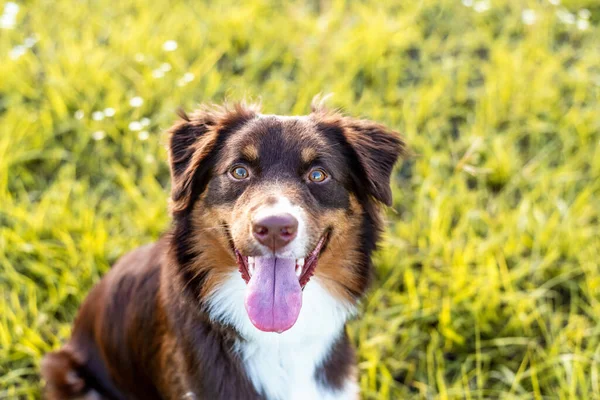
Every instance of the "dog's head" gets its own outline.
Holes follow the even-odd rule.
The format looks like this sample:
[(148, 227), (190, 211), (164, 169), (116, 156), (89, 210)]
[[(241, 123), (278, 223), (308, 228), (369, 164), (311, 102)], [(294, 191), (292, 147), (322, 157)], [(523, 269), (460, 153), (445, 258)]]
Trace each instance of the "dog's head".
[(303, 290), (315, 278), (335, 299), (352, 304), (365, 292), (370, 276), (370, 257), (381, 230), (379, 215), (380, 204), (391, 204), (390, 176), (393, 166), (404, 147), (399, 135), (376, 123), (347, 117), (315, 107), (309, 116), (291, 117), (260, 114), (255, 106), (236, 105), (232, 107), (206, 107), (189, 116), (182, 114), (182, 120), (170, 130), (169, 149), (172, 178), (171, 207), (175, 224), (171, 246), (183, 287), (202, 303), (217, 291), (231, 275), (232, 270), (238, 270), (237, 279), (245, 285), (245, 309), (252, 324), (261, 331), (284, 332), (294, 325), (302, 308)]

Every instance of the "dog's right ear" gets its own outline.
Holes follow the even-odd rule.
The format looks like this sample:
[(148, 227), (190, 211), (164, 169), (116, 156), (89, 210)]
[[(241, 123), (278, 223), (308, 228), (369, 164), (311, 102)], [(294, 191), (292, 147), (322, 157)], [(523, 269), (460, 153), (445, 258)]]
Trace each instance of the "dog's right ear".
[(168, 148), (172, 182), (171, 197), (171, 211), (175, 216), (190, 209), (197, 198), (205, 189), (212, 175), (212, 170), (216, 161), (216, 157), (228, 134), (238, 129), (244, 124), (257, 115), (258, 111), (257, 106), (238, 103), (232, 106), (205, 106), (188, 116), (181, 109), (178, 113), (181, 119), (168, 131), (169, 135)]
[[(208, 156), (216, 143), (217, 134), (213, 128), (215, 124), (215, 117), (209, 112), (197, 112), (189, 116), (182, 110), (178, 110), (178, 115), (182, 118), (169, 131), (169, 142), (168, 146), (171, 175), (171, 198), (172, 212), (175, 214), (184, 210), (187, 206), (192, 190), (192, 184), (195, 176), (200, 179), (207, 174), (196, 170)], [(191, 161), (196, 157), (200, 163), (194, 168)]]

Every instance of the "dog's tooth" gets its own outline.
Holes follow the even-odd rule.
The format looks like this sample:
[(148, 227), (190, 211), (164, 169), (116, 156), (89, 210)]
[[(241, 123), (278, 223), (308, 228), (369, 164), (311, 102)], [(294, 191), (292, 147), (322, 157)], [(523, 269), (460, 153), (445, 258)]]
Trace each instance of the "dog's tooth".
[(299, 258), (301, 259), (297, 259), (296, 264), (296, 270), (295, 270), (297, 277), (300, 277), (302, 275), (303, 269), (305, 263), (305, 259), (303, 258)]
[(252, 276), (255, 268), (255, 257), (248, 256), (250, 257), (247, 258), (247, 263), (249, 275)]

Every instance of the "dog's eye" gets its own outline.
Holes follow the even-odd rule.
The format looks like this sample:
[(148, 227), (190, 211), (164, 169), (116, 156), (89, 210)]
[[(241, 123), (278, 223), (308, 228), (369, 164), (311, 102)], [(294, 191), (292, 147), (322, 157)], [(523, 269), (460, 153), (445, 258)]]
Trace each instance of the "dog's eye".
[(319, 168), (314, 168), (316, 169), (311, 170), (308, 176), (309, 180), (313, 182), (319, 183), (322, 182), (327, 179), (328, 175), (327, 174), (323, 169)]
[(243, 180), (249, 177), (249, 173), (247, 169), (245, 167), (239, 166), (235, 166), (231, 168), (230, 173), (233, 178), (239, 180)]

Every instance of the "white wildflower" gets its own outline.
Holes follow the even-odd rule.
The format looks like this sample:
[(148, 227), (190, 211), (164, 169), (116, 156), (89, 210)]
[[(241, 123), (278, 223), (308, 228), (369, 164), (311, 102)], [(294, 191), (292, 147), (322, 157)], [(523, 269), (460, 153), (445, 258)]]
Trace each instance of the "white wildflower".
[(132, 131), (140, 131), (142, 128), (142, 124), (138, 121), (132, 121), (129, 125), (129, 130)]
[(486, 11), (490, 9), (491, 7), (490, 1), (486, 0), (475, 2), (473, 8), (476, 12), (481, 13)]
[(572, 25), (570, 24), (574, 24), (576, 20), (575, 15), (564, 9), (563, 9), (556, 11), (556, 14), (558, 18), (562, 23)]
[(589, 21), (585, 19), (578, 19), (577, 22), (577, 28), (580, 30), (587, 30), (589, 27)]
[(143, 105), (144, 101), (140, 96), (136, 96), (129, 100), (131, 101), (129, 102), (131, 106), (137, 108), (137, 107), (141, 107)]
[(15, 18), (10, 16), (9, 16), (4, 15), (0, 16), (0, 28), (3, 29), (12, 29), (14, 28), (16, 24), (16, 20)]
[(38, 41), (39, 40), (35, 37), (31, 36), (24, 39), (24, 46), (28, 48), (30, 48), (34, 46)]
[(13, 29), (16, 24), (16, 16), (19, 10), (19, 4), (12, 2), (7, 2), (4, 7), (4, 11), (0, 18), (0, 28), (5, 29)]
[(17, 3), (9, 1), (10, 2), (5, 3), (4, 8), (4, 15), (7, 15), (16, 16), (19, 11), (20, 7)]
[(105, 116), (103, 112), (101, 111), (94, 111), (91, 115), (93, 120), (98, 121), (103, 120)]
[(25, 54), (27, 49), (25, 48), (27, 47), (20, 45), (18, 45), (16, 46), (10, 50), (9, 55), (9, 57), (13, 60), (15, 60), (19, 58)]
[(537, 18), (535, 11), (531, 9), (526, 9), (522, 11), (522, 15), (521, 15), (523, 23), (527, 25), (532, 25), (536, 22)]
[(194, 80), (195, 79), (195, 75), (194, 74), (190, 72), (186, 72), (183, 76), (182, 78), (177, 81), (177, 85), (181, 87), (185, 86), (188, 83)]
[(105, 138), (105, 132), (101, 130), (100, 130), (98, 131), (97, 131), (92, 134), (92, 138), (97, 141), (99, 141)]
[(35, 247), (30, 243), (23, 243), (21, 247), (24, 252), (31, 253), (35, 250)]
[(166, 51), (173, 51), (177, 49), (178, 48), (178, 44), (176, 41), (172, 40), (167, 40), (163, 45), (163, 50)]
[(587, 20), (591, 17), (591, 13), (590, 10), (586, 9), (582, 9), (578, 11), (578, 14), (579, 18)]

